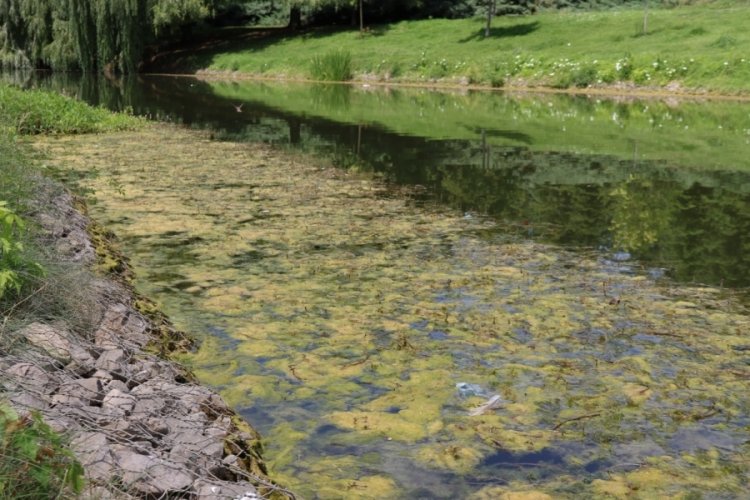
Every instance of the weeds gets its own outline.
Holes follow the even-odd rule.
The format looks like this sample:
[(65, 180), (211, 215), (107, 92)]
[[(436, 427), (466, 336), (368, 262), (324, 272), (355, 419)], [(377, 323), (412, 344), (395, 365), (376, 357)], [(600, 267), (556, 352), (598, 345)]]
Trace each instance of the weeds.
[(0, 499), (21, 498), (64, 498), (81, 491), (83, 486), (83, 470), (70, 451), (66, 449), (65, 444), (60, 436), (53, 432), (50, 427), (43, 422), (39, 414), (33, 414), (21, 417), (5, 406), (0, 406)]
[(352, 63), (352, 55), (347, 51), (339, 50), (335, 50), (320, 56), (315, 56), (312, 61), (311, 72), (312, 79), (323, 81), (346, 81), (351, 80), (353, 76)]
[(45, 133), (58, 134), (65, 133), (70, 134), (99, 132), (130, 129), (142, 126), (143, 121), (138, 118), (124, 114), (114, 114), (102, 108), (94, 108), (68, 97), (53, 93), (33, 90), (23, 90), (6, 85), (0, 84), (0, 128), (8, 132), (22, 134), (40, 134)]

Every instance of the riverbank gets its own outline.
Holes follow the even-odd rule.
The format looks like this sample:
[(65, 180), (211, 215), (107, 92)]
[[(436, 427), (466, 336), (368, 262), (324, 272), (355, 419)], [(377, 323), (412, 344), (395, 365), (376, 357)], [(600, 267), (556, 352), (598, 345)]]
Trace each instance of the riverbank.
[[(36, 497), (81, 495), (86, 498), (150, 498), (168, 496), (213, 498), (294, 498), (268, 478), (261, 452), (260, 436), (213, 391), (198, 384), (192, 374), (169, 357), (191, 345), (190, 338), (174, 329), (153, 303), (133, 291), (127, 259), (117, 251), (113, 236), (87, 217), (84, 203), (70, 195), (62, 186), (44, 177), (20, 145), (20, 134), (59, 134), (142, 129), (147, 122), (125, 115), (113, 114), (55, 94), (21, 91), (0, 85), (0, 148), (2, 152), (0, 194), (3, 219), (2, 283), (0, 294), (3, 316), (0, 364), (1, 460), (16, 467), (0, 468), (1, 495), (31, 493)], [(24, 448), (7, 444), (21, 438), (26, 439)], [(97, 135), (87, 135), (85, 141), (96, 143)], [(37, 473), (17, 473), (30, 467)], [(27, 234), (23, 220), (32, 228)]]
[(717, 3), (649, 11), (645, 29), (643, 9), (627, 9), (592, 12), (562, 11), (543, 12), (535, 15), (501, 17), (494, 20), (490, 37), (484, 38), (482, 19), (408, 21), (371, 27), (364, 35), (353, 29), (318, 28), (299, 33), (282, 30), (248, 30), (243, 34), (233, 29), (229, 38), (221, 41), (221, 30), (215, 35), (217, 43), (206, 43), (156, 55), (147, 65), (148, 72), (227, 74), (277, 79), (316, 79), (315, 60), (322, 61), (328, 55), (334, 55), (333, 65), (348, 59), (348, 74), (353, 80), (364, 83), (396, 83), (449, 86), (511, 88), (600, 89), (624, 94), (635, 92), (698, 95), (747, 95), (750, 60), (746, 55), (750, 40), (742, 24), (750, 12), (750, 5), (731, 2)]

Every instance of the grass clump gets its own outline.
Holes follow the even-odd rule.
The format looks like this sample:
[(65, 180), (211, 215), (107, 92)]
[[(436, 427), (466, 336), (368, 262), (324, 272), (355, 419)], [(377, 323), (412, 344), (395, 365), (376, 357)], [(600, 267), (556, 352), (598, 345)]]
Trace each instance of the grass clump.
[(0, 126), (7, 131), (22, 134), (70, 134), (100, 132), (138, 128), (144, 122), (140, 119), (126, 114), (116, 114), (101, 108), (95, 108), (71, 98), (54, 93), (35, 90), (22, 90), (11, 86), (0, 84)]
[(310, 74), (314, 80), (327, 81), (348, 81), (353, 78), (352, 61), (352, 56), (350, 52), (342, 50), (333, 50), (322, 55), (313, 57)]
[(20, 417), (8, 407), (0, 406), (0, 499), (23, 498), (65, 498), (81, 492), (83, 485), (83, 469), (68, 449), (60, 436), (53, 432), (49, 426), (44, 423), (38, 413)]

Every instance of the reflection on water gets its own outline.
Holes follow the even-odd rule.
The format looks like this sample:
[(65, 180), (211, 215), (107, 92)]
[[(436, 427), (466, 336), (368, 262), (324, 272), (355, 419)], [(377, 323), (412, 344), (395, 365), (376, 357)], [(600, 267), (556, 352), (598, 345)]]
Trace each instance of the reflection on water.
[(220, 137), (285, 145), (326, 156), (340, 166), (378, 173), (396, 183), (425, 186), (424, 200), (437, 200), (465, 211), (491, 215), (503, 223), (503, 230), (557, 244), (598, 248), (613, 255), (629, 255), (658, 274), (666, 273), (680, 281), (747, 287), (750, 277), (750, 105), (738, 103), (686, 103), (679, 106), (655, 101), (600, 101), (568, 96), (516, 97), (482, 93), (455, 95), (412, 90), (366, 90), (342, 86), (273, 86), (255, 82), (207, 84), (196, 80), (140, 77), (112, 85), (105, 81), (64, 75), (40, 82), (114, 109), (133, 109), (136, 113), (213, 130)]

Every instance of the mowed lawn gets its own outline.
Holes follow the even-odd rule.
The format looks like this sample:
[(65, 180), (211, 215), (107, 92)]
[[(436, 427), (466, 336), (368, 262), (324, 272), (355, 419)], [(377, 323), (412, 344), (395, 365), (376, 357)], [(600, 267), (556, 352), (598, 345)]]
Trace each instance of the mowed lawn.
[(750, 86), (750, 3), (716, 2), (705, 5), (648, 11), (647, 28), (644, 33), (644, 9), (613, 10), (593, 12), (551, 11), (528, 16), (495, 18), (489, 39), (483, 36), (484, 21), (480, 19), (407, 21), (386, 25), (371, 26), (364, 36), (352, 28), (319, 28), (296, 34), (283, 32), (235, 45), (202, 59), (201, 65), (208, 69), (277, 77), (310, 78), (313, 58), (338, 51), (349, 54), (355, 79), (410, 81), (435, 81), (489, 85), (541, 85), (557, 87), (582, 87), (627, 82), (649, 87), (677, 86), (731, 94), (748, 92)]

